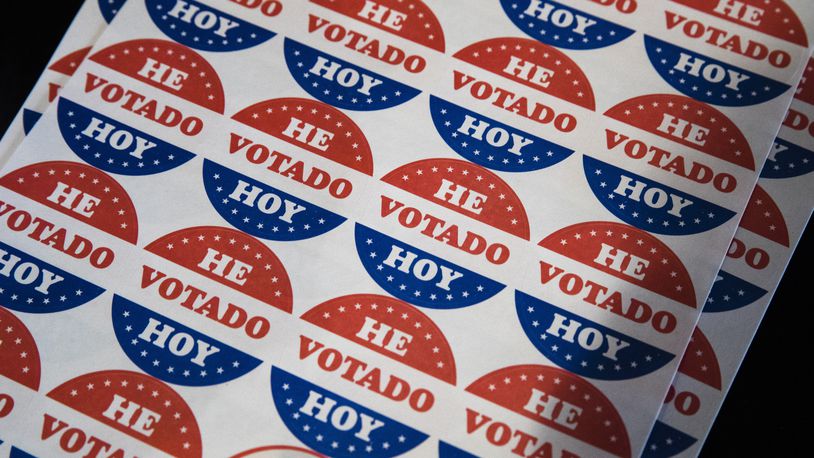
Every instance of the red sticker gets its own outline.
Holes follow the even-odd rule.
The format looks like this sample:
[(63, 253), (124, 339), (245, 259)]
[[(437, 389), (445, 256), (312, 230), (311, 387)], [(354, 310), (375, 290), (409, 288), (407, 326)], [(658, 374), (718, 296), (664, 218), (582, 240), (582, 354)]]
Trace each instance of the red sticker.
[(174, 456), (183, 457), (200, 457), (202, 453), (200, 433), (196, 419), (185, 401), (173, 390), (162, 382), (152, 377), (136, 372), (117, 370), (110, 370), (85, 374), (62, 384), (48, 393), (49, 397), (155, 448)]
[(682, 262), (668, 246), (647, 232), (621, 223), (594, 221), (573, 225), (559, 230), (544, 238), (539, 245), (584, 264), (694, 308), (696, 304), (694, 288), (690, 277)]
[(0, 307), (0, 374), (16, 382), (34, 390), (38, 390), (40, 384), (41, 366), (37, 345), (26, 326), (13, 314), (4, 307)]
[(289, 446), (265, 446), (251, 449), (235, 455), (231, 458), (248, 458), (252, 457), (257, 458), (321, 458), (324, 456), (313, 451), (297, 447)]
[(799, 45), (804, 47), (808, 46), (805, 30), (801, 22), (793, 10), (782, 0), (738, 0), (737, 2), (729, 1), (692, 0), (673, 0), (673, 1), (732, 22)]
[(534, 89), (551, 95), (591, 110), (595, 110), (595, 102), (592, 87), (586, 76), (576, 63), (560, 50), (531, 39), (517, 38), (494, 38), (475, 43), (455, 53), (454, 57)]
[(444, 53), (445, 48), (443, 31), (439, 22), (431, 10), (421, 0), (378, 0), (374, 1), (366, 0), (311, 0), (312, 2), (358, 20), (372, 26)]
[(456, 381), (456, 369), (453, 355), (445, 336), (432, 320), (416, 308), (402, 301), (385, 296), (368, 294), (356, 294), (333, 299), (316, 306), (304, 314), (301, 318), (318, 326), (434, 377), (454, 385)]
[(469, 386), (466, 390), (520, 415), (618, 456), (629, 457), (631, 453), (628, 435), (624, 423), (615, 408), (603, 393), (588, 382), (567, 371), (557, 368), (539, 365), (518, 365), (497, 370), (480, 378)]
[(462, 214), (524, 239), (529, 240), (529, 226), (525, 208), (517, 195), (499, 176), (484, 168), (463, 160), (438, 158), (421, 160), (404, 165), (385, 175), (381, 180)]
[(97, 169), (80, 163), (61, 161), (52, 161), (29, 165), (14, 171), (0, 178), (0, 185), (27, 197), (64, 214), (70, 216), (135, 245), (138, 235), (138, 224), (136, 212), (129, 195), (113, 178)]
[(739, 226), (789, 248), (789, 241), (788, 230), (782, 213), (775, 202), (763, 188), (757, 185), (754, 189)]
[(700, 329), (696, 328), (693, 333), (680, 364), (678, 371), (703, 383), (718, 390), (721, 390), (721, 374), (717, 358), (711, 345)]
[(48, 67), (51, 70), (68, 76), (72, 76), (81, 63), (85, 58), (91, 49), (91, 47), (86, 47), (68, 54), (59, 59)]
[(745, 137), (730, 119), (716, 108), (685, 96), (668, 94), (651, 94), (637, 97), (627, 100), (606, 111), (605, 115), (622, 122), (728, 162), (753, 170), (755, 166), (752, 151)]
[(233, 229), (211, 226), (202, 226), (179, 230), (164, 236), (147, 245), (145, 249), (211, 279), (289, 313), (292, 309), (293, 295), (288, 275), (280, 260), (268, 247), (247, 234)]
[(373, 174), (373, 160), (369, 144), (360, 128), (344, 113), (324, 103), (304, 98), (281, 98), (260, 102), (244, 109), (233, 116), (235, 120), (328, 159), (369, 175)]
[(188, 101), (222, 114), (224, 107), (224, 94), (221, 82), (213, 67), (201, 56), (194, 51), (179, 44), (165, 40), (149, 39), (139, 39), (112, 45), (92, 55), (91, 60)]

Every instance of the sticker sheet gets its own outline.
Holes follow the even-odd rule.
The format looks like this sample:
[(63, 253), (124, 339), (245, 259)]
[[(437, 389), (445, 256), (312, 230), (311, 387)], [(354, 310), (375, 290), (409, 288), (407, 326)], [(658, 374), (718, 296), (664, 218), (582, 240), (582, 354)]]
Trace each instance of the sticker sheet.
[(422, 2), (418, 1), (132, 0), (125, 5), (4, 169), (0, 181), (2, 326), (2, 421), (6, 445), (19, 454), (105, 456), (249, 456), (255, 454), (353, 456), (639, 456), (684, 352), (707, 296), (723, 260), (758, 176), (810, 54), (806, 30), (814, 14), (802, 1), (657, 1), (645, 7), (633, 1)]
[(810, 127), (814, 118), (814, 61), (810, 61), (794, 99), (729, 249), (726, 259), (703, 308), (703, 312), (667, 397), (643, 456), (661, 457), (697, 455), (731, 384), (753, 336), (811, 215), (814, 204), (814, 185), (810, 173), (814, 167), (814, 131)]

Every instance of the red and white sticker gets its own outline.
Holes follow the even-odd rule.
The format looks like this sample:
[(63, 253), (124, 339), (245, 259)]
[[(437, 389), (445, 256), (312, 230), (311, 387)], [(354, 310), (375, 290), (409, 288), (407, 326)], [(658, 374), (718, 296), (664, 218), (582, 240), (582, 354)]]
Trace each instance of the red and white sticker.
[(177, 393), (164, 383), (152, 377), (139, 373), (120, 370), (109, 370), (86, 374), (65, 382), (48, 393), (49, 397), (108, 426), (120, 431), (148, 445), (174, 456), (183, 457), (198, 457), (202, 455), (201, 437), (198, 425), (194, 415), (186, 403)]
[(40, 382), (41, 366), (37, 345), (27, 327), (11, 312), (0, 305), (0, 375), (8, 378), (33, 390), (38, 390)]
[(0, 178), (0, 185), (62, 213), (126, 241), (135, 244), (138, 236), (138, 223), (135, 208), (128, 194), (116, 180), (95, 168), (84, 164), (64, 161), (52, 161), (33, 164), (16, 170)]
[(496, 174), (482, 167), (463, 160), (438, 158), (420, 160), (400, 167), (385, 175), (381, 180), (474, 219), (527, 240), (529, 239), (529, 224), (524, 206), (514, 191)]
[[(364, 134), (351, 118), (327, 104), (313, 100), (301, 98), (281, 98), (263, 101), (245, 108), (233, 116), (235, 120), (318, 155), (368, 175), (373, 174), (373, 160), (370, 147)], [(245, 145), (247, 159), (253, 163), (280, 162), (269, 158), (270, 152), (264, 150), (262, 145), (254, 144), (246, 138), (232, 134), (230, 152), (241, 151)], [(277, 164), (277, 170), (283, 164)]]
[(212, 66), (196, 52), (179, 44), (170, 41), (154, 39), (138, 39), (112, 45), (90, 56), (90, 60), (94, 61), (142, 82), (179, 97), (192, 103), (219, 113), (224, 113), (224, 91), (219, 77)]

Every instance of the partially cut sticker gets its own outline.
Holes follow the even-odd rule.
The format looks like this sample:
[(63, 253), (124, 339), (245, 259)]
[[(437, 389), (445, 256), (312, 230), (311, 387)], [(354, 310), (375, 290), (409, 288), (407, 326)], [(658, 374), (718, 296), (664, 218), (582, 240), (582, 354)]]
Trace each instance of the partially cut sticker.
[(785, 247), (789, 247), (789, 238), (788, 231), (783, 214), (775, 202), (771, 197), (760, 185), (756, 185), (751, 196), (740, 223), (740, 227), (781, 245)]
[(770, 153), (761, 172), (761, 178), (791, 178), (807, 174), (814, 170), (814, 151), (802, 147), (776, 136)]
[(0, 375), (12, 380), (35, 391), (39, 389), (41, 373), (41, 365), (38, 347), (28, 328), (12, 313), (0, 305)]
[(720, 391), (722, 388), (722, 380), (718, 361), (714, 351), (710, 343), (704, 334), (696, 327), (691, 337), (679, 366), (678, 372), (688, 376), (708, 386)]
[(703, 307), (703, 312), (708, 313), (723, 312), (738, 309), (750, 305), (765, 295), (768, 291), (723, 270), (720, 270)]
[[(68, 310), (82, 305), (98, 297), (105, 289), (0, 241), (0, 261), (3, 267), (0, 271), (0, 305), (18, 311), (28, 313), (53, 313)], [(87, 250), (87, 245), (77, 241), (75, 250)]]

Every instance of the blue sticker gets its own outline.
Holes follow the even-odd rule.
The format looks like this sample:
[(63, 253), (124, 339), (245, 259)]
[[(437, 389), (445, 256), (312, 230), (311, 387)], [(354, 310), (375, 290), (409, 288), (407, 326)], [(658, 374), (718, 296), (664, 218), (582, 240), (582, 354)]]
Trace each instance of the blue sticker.
[(335, 228), (344, 222), (345, 218), (322, 208), (208, 160), (204, 160), (203, 173), (204, 185), (208, 198), (219, 214), (234, 227), (251, 235), (269, 240), (288, 241), (308, 239), (325, 233)]
[(107, 23), (110, 23), (121, 8), (125, 2), (125, 0), (98, 0), (98, 5), (102, 15), (104, 19)]
[[(12, 446), (9, 454), (9, 458), (37, 458), (36, 456), (28, 453), (14, 446)], [(0, 441), (1, 445), (2, 441)]]
[(673, 359), (674, 355), (637, 340), (524, 293), (517, 291), (515, 298), (518, 318), (527, 336), (539, 351), (557, 365), (576, 374), (590, 378), (606, 380), (619, 380), (635, 378), (648, 374), (662, 367)]
[(43, 114), (38, 112), (24, 108), (23, 111), (22, 118), (24, 133), (28, 135)]
[(606, 209), (624, 222), (652, 233), (671, 235), (686, 235), (700, 233), (716, 228), (734, 216), (734, 212), (681, 191), (590, 157), (586, 155), (583, 159), (585, 175), (593, 193)]
[(236, 51), (252, 47), (262, 43), (274, 37), (275, 33), (233, 16), (220, 11), (195, 0), (146, 0), (146, 5), (151, 18), (158, 28), (169, 37), (179, 43), (198, 50), (217, 52)]
[(517, 27), (533, 38), (545, 44), (567, 49), (595, 49), (613, 45), (629, 37), (635, 30), (618, 25), (601, 18), (587, 14), (569, 6), (550, 0), (501, 0), (501, 4), (506, 14)]
[(504, 285), (419, 249), (357, 223), (355, 227), (355, 238), (358, 255), (368, 274), (385, 290), (393, 296), (417, 306), (439, 309), (452, 309), (470, 306), (492, 297), (503, 289)]
[(296, 376), (277, 367), (273, 367), (271, 373), (271, 382), (273, 399), (279, 415), (290, 431), (303, 443), (315, 451), (333, 457), (373, 456), (386, 458), (403, 454), (417, 446), (426, 439), (427, 435)]
[(58, 103), (58, 122), (63, 138), (74, 153), (87, 163), (107, 172), (118, 174), (135, 176), (157, 174), (177, 167), (192, 159), (195, 155), (148, 134), (61, 97)]
[(542, 169), (553, 165), (563, 160), (572, 154), (572, 150), (461, 107), (434, 96), (430, 96), (430, 109), (432, 118), (437, 131), (449, 146), (458, 154), (475, 163), (491, 169), (510, 172), (524, 172)]
[(656, 421), (648, 439), (642, 454), (641, 458), (666, 458), (674, 456), (682, 452), (687, 449), (695, 443), (696, 439), (660, 421)]
[(112, 303), (112, 323), (118, 342), (131, 361), (146, 373), (169, 383), (188, 386), (209, 386), (227, 382), (240, 377), (257, 367), (262, 362), (255, 358), (166, 317), (115, 294)]
[(439, 441), (439, 447), (438, 452), (439, 458), (478, 458), (478, 456), (465, 451), (443, 441)]
[(775, 140), (773, 147), (763, 168), (761, 174), (761, 178), (790, 178), (804, 175), (814, 170), (814, 152), (777, 137)]
[[(30, 313), (54, 313), (80, 306), (94, 299), (102, 293), (104, 289), (4, 243), (0, 241), (0, 304), (12, 310)], [(84, 253), (87, 257), (91, 251), (87, 241), (76, 239), (65, 247), (66, 253)]]
[(284, 51), (287, 66), (292, 76), (303, 89), (315, 98), (336, 107), (351, 110), (369, 111), (389, 108), (408, 101), (420, 93), (418, 90), (325, 53), (287, 38), (284, 43)]
[(737, 309), (748, 306), (765, 295), (767, 291), (740, 278), (721, 270), (719, 271), (703, 309), (703, 313), (712, 312), (723, 312)]
[(697, 100), (715, 105), (728, 106), (746, 106), (762, 103), (775, 98), (790, 88), (790, 86), (732, 65), (668, 43), (646, 35), (644, 41), (649, 60), (662, 78), (679, 92)]

